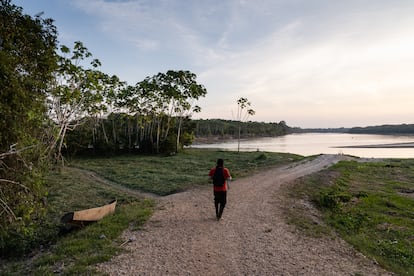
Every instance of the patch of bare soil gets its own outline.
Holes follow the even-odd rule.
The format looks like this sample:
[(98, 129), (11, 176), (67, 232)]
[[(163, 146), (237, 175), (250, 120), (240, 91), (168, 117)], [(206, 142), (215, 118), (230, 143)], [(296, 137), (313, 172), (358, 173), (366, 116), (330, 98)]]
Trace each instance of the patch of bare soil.
[(98, 270), (114, 275), (356, 275), (392, 275), (356, 251), (341, 239), (331, 237), (323, 238), (314, 238), (302, 236), (285, 222), (282, 206), (285, 201), (281, 192), (281, 184), (286, 185), (297, 178), (320, 170), (347, 157), (340, 155), (323, 155), (313, 160), (303, 161), (292, 165), (276, 168), (245, 178), (232, 181), (228, 196), (228, 202), (221, 221), (216, 221), (215, 216), (212, 187), (200, 188), (158, 199), (158, 208), (142, 231), (126, 231), (123, 235), (124, 241), (133, 241), (125, 244), (126, 252), (113, 258), (110, 262), (97, 265)]

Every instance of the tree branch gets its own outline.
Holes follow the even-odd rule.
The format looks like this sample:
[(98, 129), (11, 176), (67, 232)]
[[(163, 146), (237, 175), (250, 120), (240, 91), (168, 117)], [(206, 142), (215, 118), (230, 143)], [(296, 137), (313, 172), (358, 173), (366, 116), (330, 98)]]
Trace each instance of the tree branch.
[(13, 211), (4, 200), (0, 198), (0, 206), (2, 206), (3, 210), (10, 215), (16, 220), (17, 218)]
[(26, 186), (18, 182), (6, 179), (0, 179), (0, 182), (10, 183), (13, 184), (21, 186), (21, 187), (27, 191), (29, 191), (29, 188)]
[(18, 144), (14, 144), (10, 146), (10, 150), (8, 152), (2, 153), (0, 155), (0, 159), (2, 159), (6, 157), (6, 156), (18, 154), (21, 152), (26, 150), (37, 146), (38, 145), (33, 145), (29, 146), (16, 150), (15, 147)]

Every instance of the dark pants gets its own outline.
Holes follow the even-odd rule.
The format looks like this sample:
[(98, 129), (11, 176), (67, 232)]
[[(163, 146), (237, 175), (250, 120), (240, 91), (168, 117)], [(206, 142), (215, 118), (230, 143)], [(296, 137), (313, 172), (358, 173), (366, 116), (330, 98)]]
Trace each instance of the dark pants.
[(220, 219), (222, 215), (226, 202), (227, 192), (225, 191), (222, 191), (218, 192), (214, 192), (214, 199), (216, 214), (217, 219)]

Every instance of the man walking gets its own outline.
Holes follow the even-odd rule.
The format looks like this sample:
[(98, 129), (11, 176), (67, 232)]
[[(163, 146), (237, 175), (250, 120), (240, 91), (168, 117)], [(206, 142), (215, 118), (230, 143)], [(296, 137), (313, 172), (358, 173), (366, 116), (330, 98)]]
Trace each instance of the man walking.
[(214, 201), (217, 221), (221, 219), (224, 208), (226, 204), (226, 200), (228, 187), (228, 183), (227, 182), (231, 180), (231, 176), (228, 169), (224, 167), (224, 163), (223, 159), (218, 159), (216, 166), (211, 169), (209, 173), (209, 178), (213, 180), (214, 194)]

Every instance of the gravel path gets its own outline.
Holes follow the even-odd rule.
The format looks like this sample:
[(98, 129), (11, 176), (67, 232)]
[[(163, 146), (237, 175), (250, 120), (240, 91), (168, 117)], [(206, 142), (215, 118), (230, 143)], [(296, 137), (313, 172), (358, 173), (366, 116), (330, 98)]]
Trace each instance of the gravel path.
[(232, 182), (228, 195), (228, 204), (220, 221), (215, 220), (212, 187), (197, 189), (157, 199), (158, 208), (143, 230), (133, 232), (127, 231), (122, 235), (125, 240), (131, 239), (135, 240), (125, 245), (127, 251), (108, 262), (98, 265), (98, 270), (114, 275), (356, 275), (391, 275), (373, 262), (355, 251), (342, 240), (333, 238), (319, 239), (302, 236), (286, 223), (280, 206), (284, 201), (279, 191), (282, 184), (286, 184), (297, 178), (320, 170), (347, 157), (339, 155), (322, 155), (316, 159), (274, 169)]

